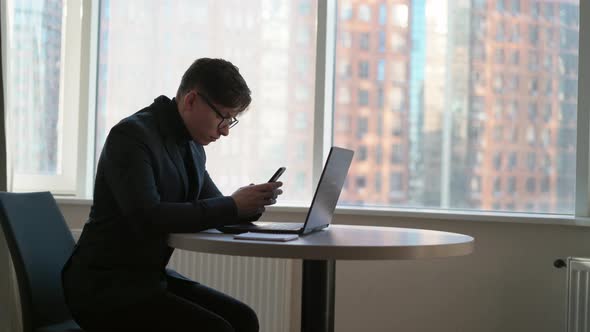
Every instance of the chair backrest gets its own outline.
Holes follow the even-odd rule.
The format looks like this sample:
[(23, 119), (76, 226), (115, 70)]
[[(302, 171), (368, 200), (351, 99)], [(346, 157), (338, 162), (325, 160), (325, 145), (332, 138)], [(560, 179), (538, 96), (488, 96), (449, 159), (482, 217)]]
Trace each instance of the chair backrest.
[(18, 281), (22, 313), (24, 332), (31, 331), (36, 328), (72, 319), (64, 301), (61, 280), (61, 270), (73, 250), (74, 239), (53, 197), (50, 192), (28, 193), (12, 193), (0, 192), (0, 224), (3, 229), (11, 255)]

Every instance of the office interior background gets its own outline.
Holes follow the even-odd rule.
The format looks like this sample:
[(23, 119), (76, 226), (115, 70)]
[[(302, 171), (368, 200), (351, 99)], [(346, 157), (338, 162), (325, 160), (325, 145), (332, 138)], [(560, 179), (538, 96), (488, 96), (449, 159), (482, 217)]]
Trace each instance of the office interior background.
[[(107, 133), (119, 120), (150, 104), (157, 95), (174, 96), (182, 73), (194, 59), (205, 56), (226, 58), (238, 66), (253, 91), (253, 104), (227, 138), (207, 147), (209, 172), (226, 195), (249, 182), (264, 182), (278, 166), (286, 166), (285, 193), (278, 207), (270, 209), (264, 217), (278, 219), (303, 218), (328, 147), (332, 144), (356, 150), (334, 222), (448, 230), (475, 236), (476, 252), (468, 257), (410, 262), (338, 262), (336, 318), (337, 331), (392, 331), (561, 331), (565, 325), (566, 273), (552, 266), (553, 260), (570, 256), (590, 256), (588, 197), (588, 159), (587, 102), (578, 86), (588, 65), (580, 62), (582, 49), (590, 47), (590, 38), (581, 34), (580, 24), (590, 15), (586, 4), (578, 0), (280, 0), (166, 1), (5, 0), (2, 7), (3, 55), (7, 109), (10, 189), (16, 191), (49, 190), (55, 193), (71, 228), (81, 228), (91, 203), (92, 175)], [(325, 36), (317, 27), (321, 20), (333, 22)]]

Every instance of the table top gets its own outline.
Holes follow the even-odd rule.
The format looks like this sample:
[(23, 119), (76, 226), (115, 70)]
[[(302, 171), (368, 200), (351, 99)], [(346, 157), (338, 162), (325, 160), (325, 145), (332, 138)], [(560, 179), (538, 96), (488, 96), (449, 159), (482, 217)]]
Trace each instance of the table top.
[(245, 240), (238, 240), (229, 234), (200, 233), (170, 234), (168, 244), (172, 247), (191, 251), (240, 256), (324, 260), (374, 260), (397, 259), (413, 259), (458, 256), (470, 254), (474, 249), (474, 237), (461, 234), (430, 230), (373, 226), (339, 225), (332, 225), (321, 231), (302, 236), (295, 240), (286, 242), (280, 242)]

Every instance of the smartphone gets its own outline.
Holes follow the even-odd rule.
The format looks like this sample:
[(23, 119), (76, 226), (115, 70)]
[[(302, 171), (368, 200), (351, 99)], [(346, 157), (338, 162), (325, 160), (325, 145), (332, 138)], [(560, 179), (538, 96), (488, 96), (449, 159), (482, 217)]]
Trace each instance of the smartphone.
[(277, 170), (273, 175), (268, 182), (276, 182), (279, 178), (284, 172), (286, 169), (286, 167), (281, 167), (277, 169)]

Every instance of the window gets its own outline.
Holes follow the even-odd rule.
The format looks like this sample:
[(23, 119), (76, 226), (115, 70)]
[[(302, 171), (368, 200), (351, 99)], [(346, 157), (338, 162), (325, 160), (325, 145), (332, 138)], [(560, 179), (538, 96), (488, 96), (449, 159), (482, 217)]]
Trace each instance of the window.
[(535, 178), (531, 177), (529, 177), (528, 179), (527, 177), (526, 184), (527, 192), (532, 193), (534, 193), (536, 190), (536, 183)]
[(378, 51), (381, 52), (385, 52), (386, 46), (386, 33), (383, 31), (379, 31), (378, 36)]
[(375, 187), (375, 191), (376, 193), (380, 193), (381, 192), (382, 184), (381, 173), (377, 172), (376, 174), (375, 172), (375, 181), (374, 179)]
[(377, 165), (381, 164), (382, 162), (382, 149), (380, 145), (377, 145), (375, 149), (375, 160)]
[(362, 117), (358, 119), (357, 129), (357, 133), (356, 136), (359, 140), (365, 137), (369, 130), (368, 125), (368, 118), (364, 117)]
[(353, 10), (352, 5), (350, 1), (340, 1), (339, 5), (340, 7), (340, 16), (341, 20), (349, 20), (352, 18), (353, 14)]
[(385, 60), (381, 59), (380, 59), (377, 64), (377, 77), (376, 77), (378, 81), (383, 81), (385, 78)]
[(359, 46), (361, 50), (369, 50), (369, 44), (370, 34), (368, 33), (361, 33), (359, 39)]
[(367, 158), (367, 148), (364, 144), (363, 146), (360, 146), (357, 152), (357, 159), (360, 161), (365, 161)]
[(407, 82), (406, 75), (406, 64), (402, 61), (396, 61), (390, 64), (391, 72), (391, 79), (396, 83), (398, 83), (403, 84)]
[(504, 63), (505, 59), (505, 56), (504, 49), (500, 48), (495, 50), (494, 55), (495, 62), (498, 64), (500, 64)]
[(368, 22), (371, 20), (371, 9), (369, 5), (367, 4), (360, 4), (358, 12), (359, 20), (363, 21)]
[[(335, 55), (320, 67), (335, 69), (316, 73), (316, 49), (325, 50), (326, 44), (315, 45), (320, 26), (328, 21), (317, 0), (250, 0), (246, 2), (223, 0), (101, 0), (98, 13), (84, 7), (83, 15), (64, 15), (65, 0), (51, 0), (42, 8), (29, 1), (7, 0), (8, 15), (9, 57), (7, 74), (8, 105), (16, 128), (32, 128), (28, 131), (13, 131), (15, 186), (22, 189), (21, 180), (61, 193), (76, 194), (85, 164), (94, 165), (110, 128), (122, 118), (150, 104), (159, 94), (174, 95), (181, 74), (196, 57), (224, 57), (237, 65), (251, 87), (254, 103), (228, 137), (207, 148), (209, 172), (225, 194), (246, 183), (263, 181), (278, 163), (292, 165), (284, 180), (294, 183), (285, 193), (283, 201), (304, 201), (310, 199), (316, 166), (322, 162), (312, 145), (329, 141), (355, 150), (366, 168), (350, 170), (348, 184), (340, 197), (349, 204), (375, 205), (387, 207), (464, 208), (483, 211), (497, 205), (512, 212), (526, 212), (529, 205), (548, 213), (574, 214), (577, 135), (588, 136), (577, 132), (579, 40), (579, 0), (529, 1), (507, 0), (443, 1), (401, 1), (337, 0), (335, 8), (329, 7), (328, 18), (335, 18), (335, 48), (326, 53)], [(80, 41), (94, 40), (88, 31), (98, 31), (96, 64), (85, 58)], [(461, 14), (471, 23), (458, 29), (448, 29)], [(331, 88), (319, 89), (314, 82), (325, 74)], [(81, 74), (69, 68), (96, 68), (96, 74)], [(42, 109), (43, 118), (29, 116), (31, 109)], [(315, 128), (317, 117), (327, 120), (324, 128)], [(328, 102), (316, 109), (316, 94)], [(535, 190), (528, 190), (527, 177), (533, 178)], [(95, 100), (97, 105), (82, 105), (84, 100)], [(436, 179), (436, 186), (423, 186), (431, 179)], [(234, 169), (235, 160), (240, 160), (244, 167)], [(361, 201), (355, 190), (365, 190)], [(507, 200), (501, 196), (519, 190)], [(451, 170), (441, 178), (441, 168)], [(267, 169), (255, 162), (263, 159)], [(168, 68), (161, 73), (150, 68)], [(32, 98), (18, 100), (24, 93)], [(98, 14), (98, 23), (89, 19)], [(82, 147), (87, 138), (90, 148)], [(451, 12), (455, 15), (430, 15)], [(92, 124), (82, 124), (87, 117)], [(79, 8), (68, 8), (70, 14)]]
[(514, 170), (517, 166), (517, 153), (513, 151), (514, 152), (510, 152), (508, 162), (508, 167), (507, 167), (509, 171), (512, 170)]
[[(32, 191), (50, 188), (56, 193), (65, 194), (76, 194), (77, 190), (76, 181), (78, 169), (76, 160), (78, 115), (74, 106), (78, 101), (79, 87), (72, 83), (78, 73), (75, 68), (67, 71), (63, 65), (64, 58), (76, 55), (64, 48), (65, 41), (72, 33), (72, 29), (66, 31), (65, 2), (57, 0), (48, 3), (11, 0), (6, 4), (8, 19), (7, 31), (8, 59), (5, 73), (6, 105), (9, 122), (7, 126), (7, 145), (13, 173), (13, 191)], [(71, 17), (67, 23), (73, 25), (79, 24), (79, 18)], [(74, 50), (80, 43), (72, 40)]]
[(345, 60), (341, 61), (343, 62), (340, 62), (338, 70), (339, 77), (343, 79), (347, 79), (351, 77), (352, 75), (352, 67), (349, 61)]
[(496, 152), (493, 159), (494, 167), (496, 170), (500, 170), (502, 167), (502, 153), (500, 152)]
[(403, 151), (401, 145), (397, 144), (394, 144), (392, 147), (391, 162), (393, 164), (399, 164), (403, 162), (404, 160), (403, 155)]
[(347, 48), (351, 48), (352, 46), (352, 36), (351, 32), (347, 31), (343, 31), (339, 34), (340, 36), (340, 38), (342, 47)]
[(494, 186), (493, 190), (494, 196), (498, 196), (502, 194), (501, 192), (502, 190), (502, 180), (500, 177), (496, 177), (494, 180)]
[[(121, 119), (150, 104), (155, 97), (162, 94), (174, 97), (181, 75), (196, 58), (204, 56), (226, 58), (237, 66), (253, 92), (253, 104), (228, 137), (217, 142), (214, 148), (206, 147), (208, 170), (221, 191), (228, 194), (247, 183), (262, 181), (279, 165), (289, 165), (290, 171), (283, 175), (283, 179), (298, 184), (284, 194), (284, 200), (303, 200), (311, 194), (312, 149), (308, 149), (302, 160), (294, 152), (299, 145), (308, 146), (313, 144), (313, 138), (306, 134), (290, 135), (285, 133), (308, 132), (313, 126), (314, 84), (309, 78), (315, 76), (315, 55), (308, 50), (315, 48), (315, 24), (316, 2), (311, 3), (312, 10), (303, 21), (300, 15), (291, 15), (291, 1), (260, 1), (256, 4), (224, 1), (187, 0), (179, 1), (146, 0), (126, 1), (102, 0), (100, 4), (96, 125), (96, 152), (100, 153), (105, 138), (111, 127)], [(350, 19), (351, 5), (343, 2), (341, 9), (341, 19)], [(305, 58), (305, 75), (289, 70)], [(241, 167), (235, 168), (235, 160), (240, 160)], [(166, 70), (146, 70), (150, 68), (166, 68)], [(174, 49), (174, 52), (163, 52), (162, 49)], [(129, 54), (135, 54), (131, 62)]]
[(403, 52), (407, 51), (406, 44), (406, 38), (404, 34), (398, 33), (395, 33), (391, 34), (391, 47), (394, 52)]
[[(377, 90), (377, 106), (379, 109), (383, 108), (384, 104), (384, 91), (383, 87), (379, 87)], [(381, 135), (382, 128), (382, 122), (378, 122), (381, 126), (379, 127), (380, 129), (378, 134)]]
[(404, 4), (393, 4), (392, 7), (392, 21), (394, 26), (402, 28), (407, 28), (409, 19), (408, 20), (409, 11), (408, 6)]
[(521, 9), (520, 4), (520, 0), (512, 0), (512, 13), (516, 15), (520, 13)]
[(507, 193), (510, 195), (514, 195), (516, 192), (516, 178), (513, 176), (512, 176), (508, 178), (508, 184)]
[(369, 78), (369, 65), (368, 61), (360, 61), (359, 64), (359, 77), (362, 78), (366, 79)]
[(530, 27), (529, 25), (529, 40), (530, 44), (536, 45), (538, 43), (539, 39), (539, 30), (538, 26), (534, 25), (535, 26), (531, 25)]
[(339, 88), (338, 97), (338, 102), (342, 104), (349, 104), (350, 102), (351, 97), (350, 94), (350, 89), (346, 86), (342, 86)]
[(356, 179), (356, 184), (357, 190), (360, 189), (364, 189), (366, 185), (366, 180), (365, 176), (357, 176)]
[[(390, 197), (374, 195), (366, 198), (365, 203), (370, 205), (440, 207), (443, 199), (428, 199), (424, 197), (446, 197), (452, 208), (461, 207), (488, 209), (496, 202), (509, 211), (522, 211), (528, 203), (537, 199), (544, 156), (547, 151), (554, 163), (562, 153), (575, 158), (575, 120), (570, 116), (547, 120), (546, 104), (555, 107), (554, 114), (576, 115), (577, 50), (574, 37), (580, 28), (574, 26), (577, 19), (572, 17), (566, 20), (572, 25), (553, 20), (531, 19), (529, 15), (536, 5), (543, 10), (536, 16), (543, 15), (546, 3), (534, 1), (508, 0), (482, 0), (483, 5), (477, 7), (472, 0), (464, 3), (431, 2), (424, 11), (416, 10), (414, 2), (394, 2), (389, 4), (386, 52), (381, 53), (373, 47), (359, 58), (370, 57), (372, 74), (361, 82), (359, 89), (376, 98), (377, 103), (359, 102), (360, 107), (336, 104), (334, 118), (350, 114), (377, 116), (382, 104), (380, 96), (384, 95), (383, 135), (369, 136), (377, 131), (379, 126), (371, 127), (365, 136), (380, 143), (384, 150), (386, 166), (393, 168), (382, 174), (383, 180), (389, 182)], [(469, 31), (461, 30), (467, 37), (467, 56), (447, 67), (445, 45), (450, 45), (461, 38), (457, 29), (448, 30), (447, 16), (428, 15), (428, 8), (459, 12), (463, 10), (470, 19)], [(383, 28), (376, 17), (373, 30), (343, 19), (337, 22), (337, 31), (353, 31), (358, 34), (369, 32), (376, 34)], [(557, 203), (557, 186), (553, 186), (543, 199), (549, 206), (548, 212), (573, 209), (573, 201)], [(547, 28), (560, 32), (555, 37), (567, 49), (545, 47)], [(465, 100), (467, 104), (465, 110), (446, 120), (444, 116), (447, 105), (461, 104)], [(522, 179), (521, 172), (529, 172), (540, 180), (534, 192), (527, 191), (526, 178)], [(334, 144), (346, 144), (356, 150), (363, 142), (352, 141), (339, 133), (334, 133)], [(427, 179), (438, 179), (437, 188), (448, 188), (448, 192), (431, 194), (432, 186), (423, 186)], [(557, 183), (567, 174), (555, 166), (548, 176)], [(350, 57), (350, 53), (336, 49), (336, 66)], [(376, 170), (377, 156), (369, 154), (365, 163)], [(450, 169), (448, 178), (440, 179), (440, 168)], [(509, 192), (512, 201), (498, 199)], [(335, 80), (335, 87), (347, 83)], [(371, 4), (375, 2), (359, 0), (359, 3)], [(466, 190), (465, 177), (470, 179)], [(350, 202), (358, 199), (350, 195)]]
[(394, 197), (398, 196), (401, 191), (403, 190), (402, 175), (403, 174), (395, 172), (391, 174), (390, 181), (390, 196), (394, 196)]
[(403, 94), (404, 92), (402, 88), (391, 87), (390, 92), (390, 103), (392, 106), (392, 110), (396, 112), (402, 112), (403, 110), (404, 105), (405, 101), (405, 98)]
[(511, 54), (510, 64), (513, 65), (518, 66), (520, 62), (520, 55), (519, 51), (513, 51)]
[(536, 165), (536, 153), (534, 152), (529, 152), (527, 155), (527, 167), (530, 172), (535, 171)]
[(387, 5), (385, 4), (380, 4), (379, 7), (379, 18), (378, 20), (380, 25), (382, 25), (386, 24), (387, 18)]
[(359, 89), (358, 94), (358, 105), (361, 106), (368, 106), (369, 104), (369, 91), (364, 89)]

